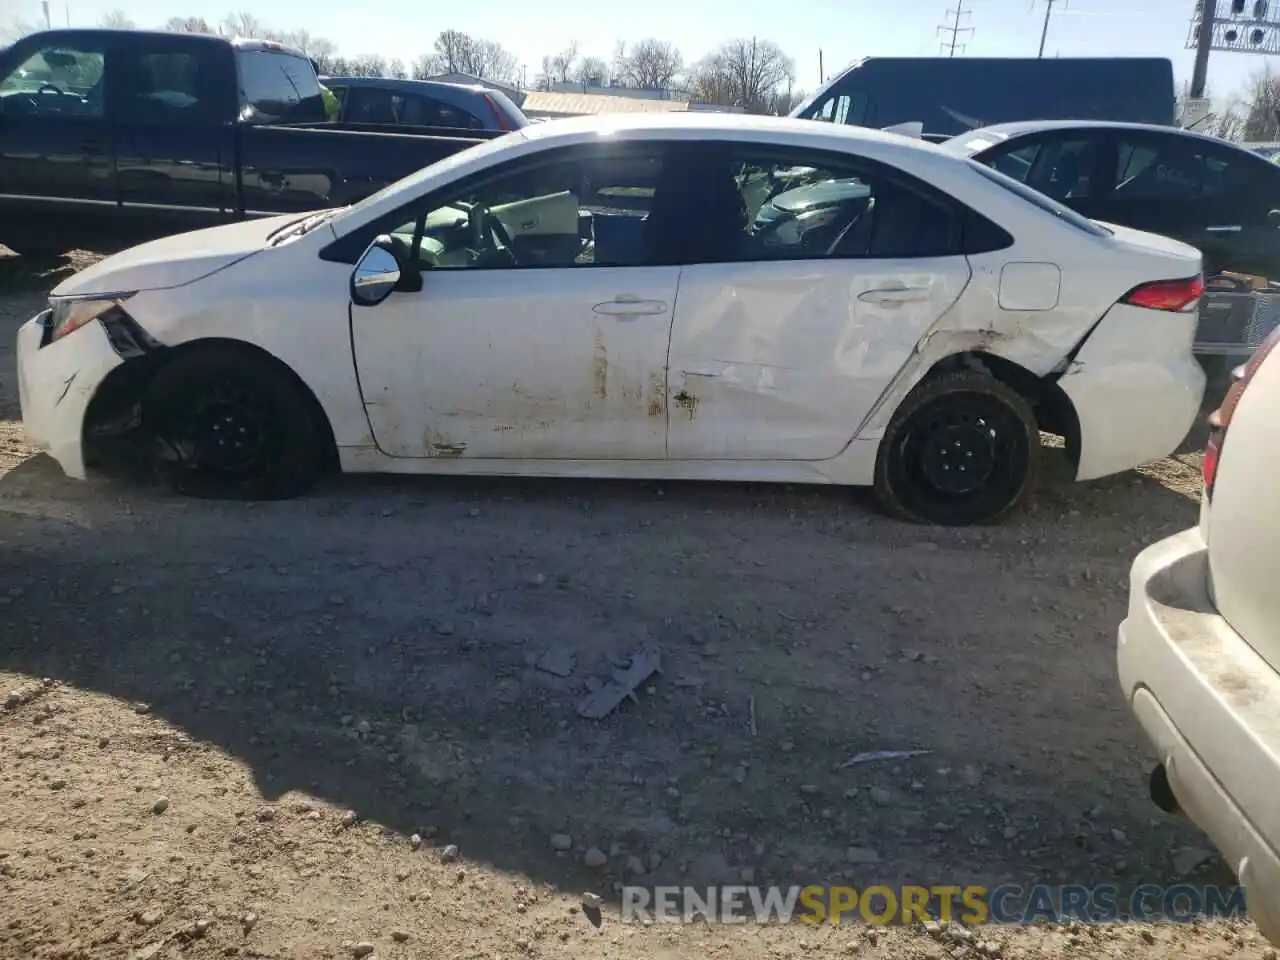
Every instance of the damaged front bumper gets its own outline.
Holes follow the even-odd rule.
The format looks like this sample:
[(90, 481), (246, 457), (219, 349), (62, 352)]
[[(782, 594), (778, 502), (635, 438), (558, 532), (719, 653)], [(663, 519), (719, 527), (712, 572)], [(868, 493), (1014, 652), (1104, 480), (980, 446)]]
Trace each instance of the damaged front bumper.
[(94, 321), (51, 343), (48, 334), (53, 312), (47, 309), (20, 327), (16, 343), (19, 396), (23, 426), (28, 443), (51, 456), (69, 478), (84, 479), (86, 475), (84, 423), (96, 392), (108, 375), (129, 358), (145, 351), (126, 318), (108, 318)]

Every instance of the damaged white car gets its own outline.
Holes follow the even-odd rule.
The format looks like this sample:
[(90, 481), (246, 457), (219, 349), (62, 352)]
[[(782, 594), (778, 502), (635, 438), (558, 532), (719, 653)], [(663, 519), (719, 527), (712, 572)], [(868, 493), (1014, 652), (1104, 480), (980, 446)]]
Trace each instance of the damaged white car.
[(80, 479), (120, 435), (140, 436), (180, 490), (267, 499), (301, 494), (323, 471), (708, 479), (870, 485), (893, 514), (945, 525), (992, 521), (1016, 506), (1034, 473), (1040, 430), (1064, 436), (1079, 480), (1120, 472), (1175, 450), (1198, 414), (1205, 378), (1190, 352), (1202, 282), (1199, 252), (1167, 238), (1091, 222), (986, 167), (891, 133), (787, 119), (701, 114), (598, 117), (540, 123), (452, 156), (346, 209), (236, 224), (157, 241), (111, 257), (61, 283), (46, 311), (22, 327), (17, 348), (26, 435)]

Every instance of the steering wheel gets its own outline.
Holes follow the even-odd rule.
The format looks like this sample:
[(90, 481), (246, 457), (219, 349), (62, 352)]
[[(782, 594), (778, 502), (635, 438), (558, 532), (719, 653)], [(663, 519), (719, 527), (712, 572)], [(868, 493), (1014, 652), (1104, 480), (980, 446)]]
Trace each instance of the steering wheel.
[(67, 92), (53, 84), (48, 82), (44, 82), (37, 88), (37, 95), (44, 95), (48, 90), (59, 96), (70, 96)]

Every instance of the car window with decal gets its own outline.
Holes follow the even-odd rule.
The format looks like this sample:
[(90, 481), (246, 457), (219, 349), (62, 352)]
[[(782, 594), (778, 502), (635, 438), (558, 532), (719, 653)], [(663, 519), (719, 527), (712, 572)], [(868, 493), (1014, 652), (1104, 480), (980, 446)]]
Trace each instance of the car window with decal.
[(1160, 139), (1122, 139), (1118, 144), (1114, 197), (1127, 200), (1178, 200), (1210, 198), (1232, 194), (1248, 186), (1256, 170), (1249, 157), (1235, 157), (1230, 153), (1185, 137), (1169, 137)]

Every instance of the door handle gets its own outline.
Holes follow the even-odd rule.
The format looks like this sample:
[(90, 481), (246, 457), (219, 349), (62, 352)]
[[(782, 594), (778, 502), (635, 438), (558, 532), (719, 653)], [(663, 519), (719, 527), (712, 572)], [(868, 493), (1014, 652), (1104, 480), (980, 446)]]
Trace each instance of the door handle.
[(657, 315), (667, 313), (668, 305), (662, 301), (624, 298), (620, 297), (612, 301), (607, 301), (594, 305), (593, 312), (603, 315), (625, 317), (629, 317), (645, 315)]
[(1214, 226), (1205, 226), (1205, 232), (1240, 232), (1243, 228), (1239, 225), (1214, 225)]
[(527, 231), (534, 229), (537, 225), (537, 219), (529, 220), (521, 222), (520, 229)]
[(931, 289), (924, 287), (894, 287), (868, 290), (859, 295), (858, 299), (863, 302), (880, 303), (893, 303), (914, 302), (928, 299)]

